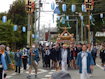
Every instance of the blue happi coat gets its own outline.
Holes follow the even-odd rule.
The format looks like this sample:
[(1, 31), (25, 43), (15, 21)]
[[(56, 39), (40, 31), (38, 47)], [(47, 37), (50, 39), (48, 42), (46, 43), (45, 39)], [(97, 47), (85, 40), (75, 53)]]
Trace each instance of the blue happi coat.
[(5, 61), (7, 66), (9, 65), (7, 64), (11, 64), (11, 60), (9, 55), (5, 50), (4, 55)]
[[(86, 51), (87, 55), (87, 73), (91, 73), (90, 65), (94, 65), (94, 63), (91, 53), (87, 52)], [(77, 57), (76, 61), (76, 65), (79, 65), (79, 73), (82, 73), (82, 53), (81, 51)]]
[(0, 61), (1, 59), (0, 64), (4, 65), (3, 66), (3, 70), (7, 70), (7, 66), (3, 55), (1, 53), (1, 55), (0, 59), (1, 57)]
[[(35, 53), (35, 56), (33, 56), (33, 62), (35, 59), (38, 64), (38, 59), (39, 53), (38, 49), (34, 49), (33, 52), (34, 55)], [(29, 65), (31, 65), (31, 52), (30, 55), (28, 51), (29, 59)]]
[[(14, 58), (15, 62), (15, 66), (21, 67), (22, 65), (21, 56), (22, 58), (22, 54), (23, 53), (19, 52), (19, 58), (17, 55), (18, 52), (16, 52)], [(17, 60), (16, 61), (16, 59), (17, 59)]]

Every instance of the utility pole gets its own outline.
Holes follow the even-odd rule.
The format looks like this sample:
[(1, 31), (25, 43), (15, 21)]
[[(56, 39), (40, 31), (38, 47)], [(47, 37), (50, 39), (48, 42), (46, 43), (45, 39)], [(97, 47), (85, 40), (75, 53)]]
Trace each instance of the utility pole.
[(30, 44), (30, 14), (28, 12), (28, 24), (27, 29), (28, 27), (27, 32), (27, 44), (31, 45)]
[(40, 6), (41, 0), (39, 0), (39, 15), (38, 22), (38, 26), (39, 38), (40, 36), (40, 31), (39, 33), (40, 29)]
[(34, 11), (35, 21), (34, 26), (35, 38), (35, 44), (36, 42), (36, 8)]
[(82, 19), (81, 22), (81, 43), (83, 43), (83, 23), (82, 25), (83, 21)]
[(48, 37), (50, 43), (50, 19), (49, 21), (49, 39)]

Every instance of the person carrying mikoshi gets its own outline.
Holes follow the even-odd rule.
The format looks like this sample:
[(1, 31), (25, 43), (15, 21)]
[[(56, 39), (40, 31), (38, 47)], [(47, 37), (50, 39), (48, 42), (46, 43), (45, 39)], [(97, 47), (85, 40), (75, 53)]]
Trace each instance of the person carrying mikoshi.
[[(32, 47), (28, 53), (29, 57), (29, 76), (28, 74), (27, 78), (31, 78), (31, 72), (32, 66), (31, 68), (31, 63), (33, 63), (33, 66), (35, 70), (35, 78), (37, 78), (37, 74), (38, 66), (39, 63), (38, 62), (39, 52), (37, 48), (36, 49), (36, 44), (33, 44)], [(32, 56), (32, 60), (31, 62), (31, 58)]]

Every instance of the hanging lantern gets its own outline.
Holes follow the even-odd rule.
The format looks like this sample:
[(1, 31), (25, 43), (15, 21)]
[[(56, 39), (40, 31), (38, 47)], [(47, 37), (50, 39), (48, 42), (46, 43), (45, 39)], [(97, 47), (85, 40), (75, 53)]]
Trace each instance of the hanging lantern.
[(72, 12), (75, 12), (76, 7), (74, 6), (76, 5), (72, 5), (71, 8)]
[(6, 23), (7, 19), (7, 17), (5, 16), (2, 17), (2, 22), (5, 23)]
[(17, 25), (14, 25), (14, 29), (13, 27), (14, 31), (17, 31)]
[(66, 4), (62, 4), (62, 11), (64, 11), (65, 13), (66, 9)]
[(85, 5), (83, 3), (82, 7), (82, 11), (85, 12)]
[(22, 31), (25, 32), (26, 32), (26, 27), (22, 27)]
[(53, 1), (51, 4), (51, 9), (54, 10), (55, 8), (55, 3)]
[(36, 35), (32, 34), (32, 38), (35, 38), (35, 36)]
[(57, 19), (60, 20), (60, 16), (59, 15)]
[(100, 17), (103, 18), (103, 13), (102, 14), (101, 12)]
[(66, 20), (69, 20), (69, 16), (66, 16)]
[(81, 20), (83, 20), (83, 16), (81, 16)]
[(92, 15), (89, 16), (90, 20), (92, 20)]

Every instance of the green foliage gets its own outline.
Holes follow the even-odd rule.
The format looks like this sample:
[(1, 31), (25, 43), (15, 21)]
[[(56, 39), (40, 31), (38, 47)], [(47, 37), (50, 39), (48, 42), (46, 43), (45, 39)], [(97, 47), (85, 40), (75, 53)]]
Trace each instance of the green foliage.
[(11, 22), (11, 20), (9, 20), (4, 24), (0, 19), (0, 41), (4, 41), (11, 42), (13, 41), (13, 35), (14, 37), (13, 30), (13, 26), (14, 26)]

